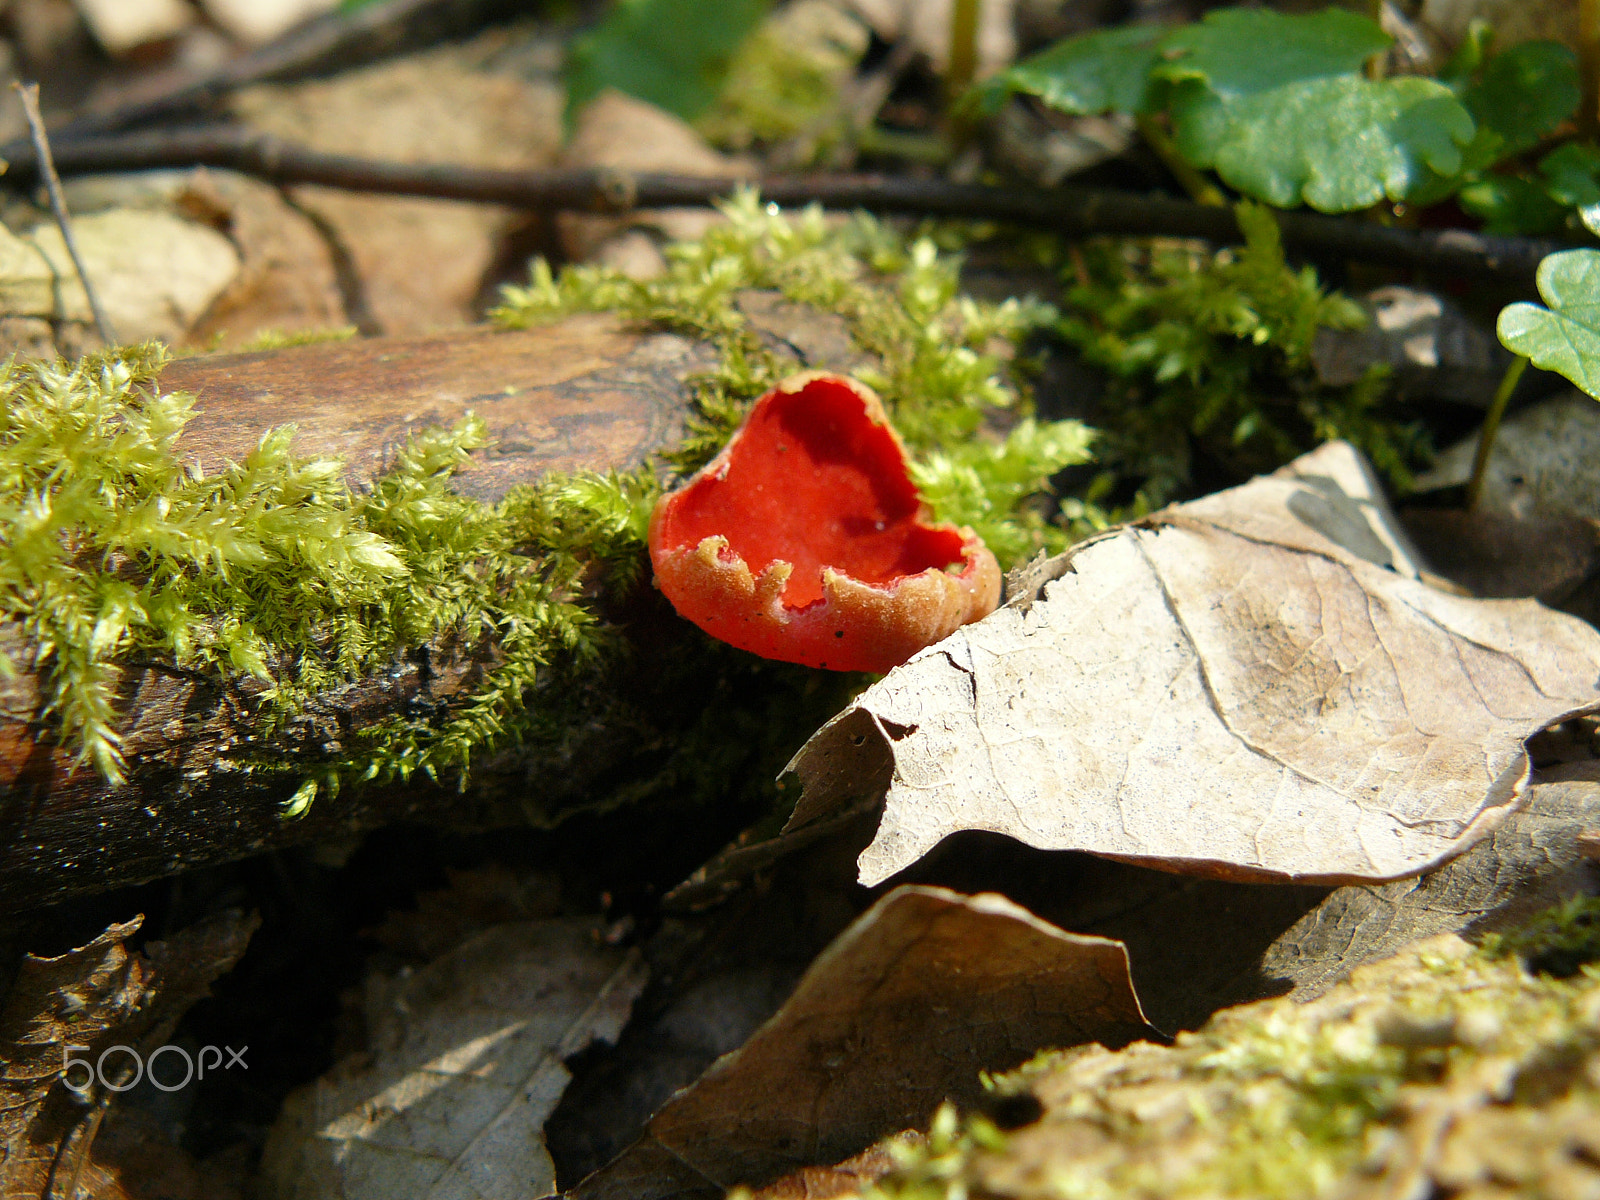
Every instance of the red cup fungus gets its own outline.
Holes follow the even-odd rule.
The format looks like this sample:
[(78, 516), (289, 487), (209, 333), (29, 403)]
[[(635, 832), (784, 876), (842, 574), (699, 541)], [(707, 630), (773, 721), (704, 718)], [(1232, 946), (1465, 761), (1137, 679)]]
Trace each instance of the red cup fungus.
[(792, 377), (761, 398), (721, 453), (677, 490), (661, 498), (652, 515), (648, 541), (658, 585), (680, 614), (713, 636), (764, 657), (835, 670), (887, 671), (961, 626), (994, 611), (1002, 580), (996, 558), (969, 528), (933, 523), (908, 472), (905, 451), (876, 395), (862, 384), (836, 375), (812, 372)]

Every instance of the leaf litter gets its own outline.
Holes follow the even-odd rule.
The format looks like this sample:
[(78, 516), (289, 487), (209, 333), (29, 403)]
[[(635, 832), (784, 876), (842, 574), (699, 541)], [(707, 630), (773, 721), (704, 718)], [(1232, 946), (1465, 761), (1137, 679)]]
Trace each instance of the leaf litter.
[[(1463, 929), (1462, 921), (1473, 928), (1484, 925), (1482, 918), (1513, 906), (1519, 911), (1533, 900), (1584, 888), (1584, 862), (1576, 849), (1576, 835), (1594, 824), (1588, 817), (1590, 792), (1573, 791), (1582, 781), (1543, 782), (1526, 790), (1526, 803), (1520, 811), (1510, 811), (1520, 802), (1517, 745), (1538, 720), (1557, 720), (1560, 716), (1592, 707), (1588, 693), (1576, 694), (1581, 688), (1561, 689), (1571, 681), (1544, 661), (1527, 668), (1536, 683), (1549, 683), (1549, 677), (1559, 677), (1547, 699), (1575, 704), (1555, 717), (1546, 718), (1535, 703), (1512, 704), (1509, 714), (1492, 714), (1499, 722), (1480, 722), (1488, 731), (1478, 730), (1478, 748), (1488, 766), (1479, 766), (1483, 778), (1463, 789), (1469, 795), (1475, 787), (1483, 794), (1476, 809), (1470, 795), (1450, 798), (1456, 805), (1441, 816), (1435, 810), (1422, 813), (1422, 832), (1406, 842), (1406, 854), (1391, 854), (1386, 869), (1416, 871), (1462, 851), (1475, 837), (1484, 837), (1461, 856), (1433, 870), (1419, 881), (1341, 888), (1273, 943), (1262, 962), (1262, 968), (1281, 969), (1286, 982), (1296, 982), (1302, 991), (1324, 986), (1357, 960), (1415, 937), (1431, 922)], [(1047, 613), (1057, 594), (1076, 588), (1092, 563), (1116, 556), (1101, 548), (1122, 542), (1167, 542), (1179, 549), (1197, 544), (1220, 542), (1232, 546), (1228, 539), (1243, 543), (1236, 554), (1194, 554), (1198, 561), (1169, 563), (1175, 578), (1182, 582), (1182, 573), (1189, 572), (1190, 600), (1206, 592), (1195, 576), (1206, 576), (1220, 564), (1233, 572), (1226, 579), (1239, 585), (1226, 593), (1234, 599), (1256, 575), (1284, 578), (1274, 571), (1256, 570), (1254, 559), (1242, 566), (1239, 558), (1248, 558), (1253, 548), (1302, 555), (1300, 578), (1326, 582), (1315, 570), (1327, 570), (1338, 576), (1339, 570), (1357, 579), (1363, 587), (1356, 593), (1370, 598), (1370, 609), (1403, 610), (1410, 604), (1410, 610), (1445, 625), (1445, 602), (1419, 601), (1416, 589), (1421, 571), (1393, 526), (1386, 523), (1374, 490), (1360, 482), (1354, 492), (1340, 488), (1331, 491), (1311, 481), (1301, 480), (1301, 490), (1289, 494), (1303, 497), (1301, 510), (1294, 510), (1294, 504), (1285, 504), (1295, 522), (1306, 523), (1309, 510), (1323, 506), (1314, 515), (1315, 536), (1282, 519), (1278, 512), (1263, 518), (1261, 513), (1228, 514), (1207, 509), (1204, 503), (1158, 515), (1147, 524), (1094, 542), (1069, 562), (1070, 575), (1050, 582), (1044, 598), (1030, 608), (1025, 602), (1013, 607), (1025, 619), (1030, 613)], [(924, 1038), (901, 1031), (895, 1038), (885, 1038), (885, 1057), (874, 1064), (869, 1082), (883, 1085), (883, 1096), (850, 1096), (859, 1106), (842, 1113), (826, 1112), (805, 1129), (810, 1141), (794, 1150), (794, 1141), (785, 1146), (782, 1136), (770, 1136), (762, 1150), (751, 1149), (749, 1158), (739, 1158), (739, 1147), (715, 1147), (715, 1162), (706, 1163), (705, 1171), (698, 1162), (693, 1174), (695, 1184), (704, 1184), (706, 1190), (722, 1190), (726, 1183), (761, 1177), (780, 1167), (783, 1154), (770, 1154), (765, 1163), (760, 1160), (762, 1150), (770, 1150), (772, 1145), (790, 1156), (783, 1162), (826, 1162), (827, 1155), (835, 1155), (841, 1143), (864, 1144), (862, 1141), (902, 1122), (925, 1123), (935, 1096), (954, 1096), (982, 1107), (982, 1097), (975, 1083), (977, 1066), (958, 1058), (957, 1067), (944, 1064), (951, 1072), (944, 1085), (910, 1089), (906, 1094), (894, 1093), (894, 1086), (906, 1086), (903, 1074), (894, 1082), (897, 1070), (924, 1066), (923, 1059), (944, 1059), (941, 1038), (952, 1034), (949, 1010), (942, 1008), (942, 990), (951, 986), (970, 987), (970, 973), (973, 968), (962, 966), (962, 971), (950, 970), (950, 962), (938, 963), (938, 970), (926, 970), (922, 977), (906, 976), (902, 1008), (930, 1011), (934, 1027)], [(853, 962), (860, 974), (890, 974), (894, 970), (906, 970), (894, 932), (905, 932), (885, 915), (903, 911), (914, 897), (927, 910), (895, 918), (917, 929), (917, 920), (932, 928), (940, 919), (962, 926), (963, 954), (971, 955), (981, 968), (1004, 979), (1006, 970), (1016, 970), (1016, 963), (1008, 961), (1007, 948), (1017, 939), (1043, 939), (1044, 944), (1068, 959), (1069, 950), (1101, 964), (1122, 962), (1122, 976), (1116, 970), (1118, 1003), (1123, 1003), (1122, 1017), (1139, 1013), (1139, 1005), (1129, 984), (1123, 996), (1122, 977), (1128, 971), (1128, 954), (1113, 942), (1050, 930), (1037, 915), (1001, 899), (934, 892), (931, 888), (895, 891), (821, 956), (812, 973), (821, 973), (819, 979), (835, 981), (823, 968), (838, 970), (838, 960)], [(677, 1147), (688, 1147), (690, 1154), (700, 1149), (693, 1136), (709, 1136), (748, 1112), (763, 1115), (760, 1104), (767, 1103), (771, 1110), (790, 1097), (780, 1085), (761, 1088), (749, 1080), (762, 1078), (762, 1069), (773, 1069), (773, 1063), (762, 1058), (764, 1052), (781, 1062), (794, 1052), (799, 1030), (817, 1013), (805, 1010), (806, 986), (832, 995), (832, 991), (808, 975), (787, 1007), (745, 1049), (724, 1060), (703, 1081), (665, 1108), (652, 1127), (644, 1146), (672, 1147), (670, 1171), (682, 1171), (682, 1156)], [(1247, 853), (1225, 861), (1195, 856), (1182, 860), (1186, 866), (1250, 879), (1275, 874), (1298, 878), (1346, 878), (1361, 872), (1346, 872), (1348, 847), (1345, 855), (1329, 854), (1338, 869), (1328, 867), (1328, 859), (1318, 858), (1326, 846), (1301, 846), (1288, 867), (1273, 859), (1265, 864)], [(1105, 874), (1090, 876), (1091, 886), (1114, 889), (1118, 883), (1141, 877), (1154, 899), (1178, 900), (1173, 907), (1189, 904), (1204, 895), (1202, 906), (1223, 894), (1247, 895), (1255, 891), (1237, 883), (1159, 876), (1125, 862), (1093, 862)], [(606, 947), (594, 927), (587, 930), (587, 942), (578, 937), (571, 948), (574, 960), (587, 962), (586, 970), (594, 970), (594, 962), (621, 963), (602, 985), (602, 992), (617, 979), (625, 979), (618, 987), (617, 1009), (598, 1019), (598, 1030), (589, 1030), (605, 1041), (627, 1019), (626, 1010), (643, 979), (635, 979), (637, 961), (612, 947)], [(1050, 1032), (1036, 1027), (1019, 1025), (1015, 1009), (1002, 1005), (1003, 1018), (995, 1026), (1008, 1026), (1008, 1037), (1015, 1038), (1004, 1048), (1011, 1057), (1043, 1043), (1083, 1042), (1087, 1038), (1116, 1041), (1139, 1034), (1155, 1037), (1149, 1026), (1131, 1034), (1119, 1028), (1113, 1035), (1082, 1019), (1067, 1022), (1067, 1029)], [(513, 1173), (527, 1163), (540, 1161), (529, 1137), (512, 1138), (518, 1145), (507, 1150), (506, 1142), (483, 1141), (482, 1135), (466, 1153), (455, 1159), (445, 1177), (455, 1181), (470, 1173), (461, 1163), (476, 1164), (495, 1176)], [(424, 1046), (454, 1022), (450, 1002), (430, 1008), (420, 1004), (421, 1014), (413, 1013), (414, 1022), (406, 1022), (405, 1016), (395, 1016), (389, 1024), (374, 1019), (374, 1054), (384, 1054), (384, 1038), (414, 1038)], [(1257, 727), (1246, 731), (1241, 740), (1250, 746), (1251, 738), (1261, 741), (1261, 726), (1269, 728), (1283, 711), (1283, 698), (1252, 675), (1225, 681), (1234, 684), (1234, 700), (1244, 696), (1266, 710), (1266, 715), (1255, 714)], [(379, 1113), (375, 1121), (369, 1114), (341, 1126), (340, 1135), (324, 1141), (339, 1142), (337, 1153), (364, 1154), (383, 1138), (369, 1138), (388, 1118)], [(377, 994), (397, 996), (400, 1003), (437, 998), (429, 990), (455, 969), (443, 966), (445, 959), (391, 990), (378, 985)], [(844, 727), (854, 731), (865, 730), (894, 743), (897, 750), (902, 731), (915, 732), (862, 706)], [(852, 777), (839, 782), (858, 807), (863, 794), (873, 789), (872, 776), (879, 769), (873, 762), (863, 765), (859, 756), (834, 773)], [(1292, 638), (1281, 644), (1272, 640), (1272, 627), (1252, 644), (1262, 651), (1261, 658), (1252, 660), (1281, 666), (1291, 651), (1305, 648)], [(868, 1027), (878, 1017), (869, 1001), (848, 996), (838, 1001), (840, 1021)], [(556, 1061), (590, 1034), (580, 1030), (555, 1047), (556, 1053), (541, 1059), (539, 1070), (546, 1070), (545, 1081), (554, 1080), (557, 1092), (565, 1070)], [(1271, 920), (1283, 920), (1295, 907), (1315, 903), (1315, 888), (1274, 888), (1269, 894), (1277, 899), (1287, 898), (1280, 910), (1275, 910)], [(1221, 632), (1238, 632), (1230, 625), (1229, 616), (1236, 618), (1241, 610), (1247, 617), (1266, 611), (1266, 601), (1254, 605), (1238, 602), (1238, 610), (1213, 616), (1213, 625), (1226, 626)], [(502, 1114), (514, 1114), (519, 1134), (538, 1134), (538, 1117), (528, 1117), (525, 1107), (519, 1107), (516, 1100)], [(1522, 634), (1514, 619), (1486, 622), (1492, 631), (1503, 634), (1502, 642), (1517, 643)], [(1365, 587), (1376, 577), (1368, 567), (1394, 574), (1400, 583), (1397, 600), (1394, 589)], [(1448, 767), (1428, 760), (1432, 743), (1417, 756), (1430, 773), (1424, 779), (1442, 779)], [(1084, 866), (1077, 856), (1059, 856), (1058, 858), (1013, 846), (1014, 852), (1053, 863), (1074, 859), (1078, 867)], [(1579, 647), (1578, 662), (1594, 663), (1594, 648), (1568, 638), (1566, 648)], [(522, 1174), (522, 1186), (533, 1177), (534, 1187), (554, 1187), (554, 1174)], [(482, 937), (493, 946), (501, 946), (501, 938), (511, 938), (515, 926), (505, 926)], [(1155, 862), (1158, 866), (1174, 866), (1165, 854), (1125, 854), (1139, 861)], [(809, 819), (800, 826), (802, 834), (817, 834), (830, 823), (826, 819)], [(830, 1068), (821, 1073), (828, 1089), (850, 1091)], [(1280, 612), (1294, 601), (1286, 588), (1268, 594), (1280, 603)], [(1082, 925), (1075, 920), (1069, 926), (1081, 931), (1096, 925), (1096, 917), (1081, 911)], [(354, 1074), (379, 1074), (378, 1063), (350, 1067)], [(1197, 807), (1185, 815), (1204, 827), (1209, 815)], [(616, 1169), (623, 1180), (638, 1158), (624, 1158)], [(402, 1077), (397, 1088), (415, 1085), (419, 1082), (418, 1071)], [(1379, 837), (1387, 834), (1406, 840), (1406, 832), (1379, 826)], [(853, 808), (838, 809), (844, 819), (834, 818), (834, 824), (850, 824)], [(633, 1178), (650, 1180), (648, 1187), (662, 1187), (661, 1180), (647, 1172)], [(1099, 924), (1113, 923), (1127, 914), (1099, 914)], [(1467, 634), (1483, 634), (1483, 622), (1467, 622)], [(1318, 830), (1339, 825), (1335, 818), (1312, 822)], [(1467, 1176), (1459, 1173), (1444, 1186), (1466, 1186)], [(1035, 994), (1023, 992), (1007, 1001), (1023, 1005)], [(441, 942), (453, 938), (453, 925), (437, 934)], [(1450, 835), (1428, 827), (1433, 821), (1452, 828)], [(613, 1173), (597, 1176), (591, 1186), (601, 1187)], [(1247, 147), (1255, 157), (1270, 157), (1261, 147)], [(522, 987), (529, 1000), (538, 994), (538, 986)], [(422, 1080), (421, 1091), (432, 1096), (432, 1080)], [(490, 1146), (492, 1152), (474, 1160), (472, 1152)], [(1170, 882), (1171, 890), (1164, 893), (1152, 880)], [(818, 802), (816, 795), (806, 797), (806, 803), (814, 816), (814, 805)], [(990, 829), (992, 823), (971, 822), (971, 829)], [(1106, 631), (1122, 633), (1107, 615)], [(1171, 933), (1176, 926), (1165, 926), (1168, 942), (1182, 935)], [(885, 1157), (882, 1148), (865, 1152), (867, 1157)], [(1285, 185), (1298, 189), (1304, 182), (1296, 176)], [(1499, 651), (1503, 659), (1507, 647), (1495, 642), (1490, 651)], [(1139, 920), (1148, 920), (1153, 907), (1142, 908)], [(1435, 638), (1435, 642), (1454, 647), (1451, 637)], [(1427, 731), (1401, 730), (1426, 740)], [(1479, 682), (1470, 669), (1461, 672), (1470, 682)], [(1438, 147), (1438, 154), (1453, 154), (1454, 146)], [(374, 1154), (381, 1158), (383, 1150), (394, 1149), (384, 1142)], [(1389, 765), (1390, 774), (1403, 774), (1402, 767)], [(1114, 581), (1106, 581), (1107, 596), (1115, 591)], [(506, 970), (506, 962), (494, 962), (494, 971)], [(877, 1101), (877, 1115), (863, 1115)], [(1275, 178), (1257, 184), (1267, 191)], [(927, 967), (912, 955), (909, 965)], [(889, 789), (903, 784), (897, 773)], [(1096, 1051), (1082, 1051), (1086, 1059), (1096, 1058)], [(1362, 91), (1357, 82), (1349, 82), (1349, 90)], [(1525, 615), (1538, 613), (1532, 606), (1520, 611)], [(456, 963), (463, 952), (445, 956)], [(891, 757), (890, 770), (898, 770), (899, 763)], [(1290, 529), (1287, 541), (1274, 541)], [(912, 1117), (899, 1117), (894, 1112), (912, 1112)], [(1131, 1019), (1122, 1022), (1124, 1027), (1139, 1024)], [(387, 1178), (378, 1194), (384, 1194), (384, 1188), (393, 1182)], [(425, 977), (431, 981), (427, 988), (418, 983)], [(353, 1183), (351, 1195), (363, 1194)], [(1331, 563), (1331, 568), (1318, 568), (1317, 563)], [(1323, 546), (1322, 541), (1331, 542), (1336, 550)], [(1094, 720), (1102, 720), (1101, 712), (1093, 712)], [(338, 1074), (325, 1084), (335, 1086)], [(1280, 174), (1291, 174), (1291, 163)], [(1461, 634), (1461, 629), (1451, 627), (1451, 634)], [(1161, 815), (1152, 809), (1151, 821)], [(1223, 713), (1226, 726), (1228, 717), (1238, 714)], [(1206, 837), (1195, 831), (1194, 840)], [(1262, 842), (1258, 828), (1255, 842)], [(1271, 907), (1267, 900), (1258, 907)], [(1277, 659), (1266, 651), (1277, 651)], [(1468, 756), (1463, 751), (1456, 761)], [(1176, 786), (1164, 790), (1176, 793)], [(1439, 735), (1448, 742), (1448, 733)], [(939, 896), (937, 905), (930, 898)], [(1484, 706), (1494, 710), (1493, 702)], [(1589, 670), (1589, 677), (1594, 677), (1594, 670)], [(1534, 693), (1539, 693), (1539, 686), (1534, 686)]]
[(656, 1114), (642, 1140), (573, 1191), (574, 1200), (634, 1200), (683, 1195), (719, 1195), (736, 1184), (765, 1182), (806, 1165), (839, 1161), (891, 1133), (925, 1122), (947, 1096), (974, 1102), (980, 1095), (979, 1072), (1014, 1067), (1042, 1045), (1119, 1044), (1154, 1034), (1134, 997), (1125, 950), (1117, 941), (1065, 933), (997, 894), (966, 896), (943, 888), (900, 887), (883, 897), (818, 956), (783, 1007), (738, 1050), (724, 1057)]
[(639, 951), (605, 946), (595, 921), (571, 918), (504, 924), (487, 929), (414, 974), (370, 979), (367, 1006), (369, 1054), (350, 1059), (287, 1100), (265, 1151), (262, 1172), (278, 1195), (303, 1200), (391, 1196), (454, 1200), (520, 1200), (554, 1193), (556, 1176), (541, 1131), (571, 1077), (564, 1063), (595, 1040), (616, 1041), (647, 976)]
[[(1478, 948), (1444, 934), (1365, 967), (1315, 1001), (1276, 1000), (1227, 1010), (1170, 1048), (1141, 1043), (1115, 1053), (1096, 1046), (1044, 1055), (996, 1083), (997, 1094), (1032, 1096), (1037, 1119), (1003, 1138), (980, 1121), (936, 1123), (927, 1147), (899, 1150), (897, 1170), (866, 1191), (879, 1199), (974, 1193), (996, 1197), (1182, 1197), (1226, 1195), (1371, 1198), (1434, 1195), (1593, 1195), (1600, 1127), (1595, 1115), (1600, 976), (1588, 970), (1564, 979), (1528, 970), (1526, 957), (1508, 942)], [(1560, 939), (1567, 931), (1552, 927), (1533, 936)], [(1568, 922), (1583, 915), (1576, 906), (1561, 914)]]
[[(141, 917), (113, 925), (87, 943), (55, 957), (24, 956), (0, 1011), (0, 1060), (6, 1067), (0, 1086), (0, 1177), (7, 1199), (28, 1200), (70, 1195), (81, 1186), (83, 1196), (118, 1196), (133, 1179), (119, 1179), (118, 1164), (94, 1153), (96, 1137), (111, 1102), (130, 1086), (135, 1064), (143, 1077), (183, 1016), (239, 960), (261, 919), (226, 911), (137, 951), (128, 945), (144, 921)], [(73, 1054), (90, 1069), (88, 1078), (76, 1066), (69, 1075), (64, 1060)], [(160, 1070), (170, 1078), (176, 1064), (163, 1062)]]
[(1068, 551), (1036, 602), (1022, 597), (915, 658), (868, 690), (803, 749), (792, 765), (809, 786), (789, 825), (792, 830), (836, 809), (839, 789), (827, 786), (828, 759), (874, 737), (895, 764), (877, 837), (859, 859), (864, 885), (888, 879), (960, 829), (988, 829), (1043, 849), (1069, 849), (1228, 878), (1337, 882), (1386, 880), (1415, 875), (1468, 849), (1521, 803), (1528, 777), (1527, 737), (1600, 705), (1600, 634), (1582, 622), (1529, 601), (1479, 601), (1434, 589), (1424, 581), (1366, 465), (1348, 445), (1331, 443), (1269, 477), (1159, 513)]

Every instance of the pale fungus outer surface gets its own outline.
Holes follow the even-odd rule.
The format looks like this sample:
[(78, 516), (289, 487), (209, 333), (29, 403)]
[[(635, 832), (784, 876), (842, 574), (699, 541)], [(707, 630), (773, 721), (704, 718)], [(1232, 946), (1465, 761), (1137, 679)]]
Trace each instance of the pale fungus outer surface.
[(762, 656), (827, 669), (885, 672), (964, 625), (989, 614), (998, 604), (1002, 577), (996, 559), (969, 528), (933, 523), (908, 471), (905, 451), (875, 393), (854, 380), (818, 371), (793, 376), (757, 401), (745, 422), (717, 457), (656, 505), (648, 539), (657, 583), (679, 613), (716, 638)]

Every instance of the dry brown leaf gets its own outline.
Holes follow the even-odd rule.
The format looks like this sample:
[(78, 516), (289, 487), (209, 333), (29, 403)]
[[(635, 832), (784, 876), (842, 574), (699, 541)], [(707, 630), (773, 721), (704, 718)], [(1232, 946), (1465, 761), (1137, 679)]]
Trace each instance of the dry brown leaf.
[(1491, 329), (1471, 317), (1451, 299), (1441, 294), (1390, 284), (1358, 298), (1368, 320), (1358, 329), (1319, 328), (1311, 346), (1311, 359), (1319, 381), (1335, 388), (1355, 385), (1377, 363), (1389, 368), (1395, 389), (1409, 398), (1430, 397), (1487, 408), (1513, 355), (1499, 344)]
[(1040, 601), (1018, 600), (897, 668), (813, 738), (793, 763), (808, 788), (789, 826), (794, 830), (847, 804), (855, 784), (835, 761), (879, 747), (893, 758), (893, 772), (877, 837), (860, 858), (860, 881), (874, 885), (916, 861), (950, 833), (969, 829), (995, 830), (1041, 849), (1069, 849), (1230, 878), (1373, 882), (1417, 874), (1469, 848), (1520, 803), (1530, 769), (1523, 741), (1556, 721), (1600, 707), (1600, 633), (1581, 621), (1525, 600), (1483, 601), (1447, 594), (1425, 585), (1364, 461), (1345, 443), (1331, 443), (1269, 477), (1172, 509), (1079, 546), (1058, 562)]
[(890, 1133), (922, 1123), (944, 1098), (976, 1099), (979, 1072), (1015, 1065), (1041, 1047), (1099, 1042), (1117, 1045), (1151, 1034), (1134, 995), (1124, 948), (1117, 942), (1065, 933), (998, 895), (966, 896), (940, 888), (902, 887), (882, 899), (817, 958), (784, 1006), (742, 1048), (718, 1060), (693, 1086), (678, 1094), (653, 1119), (644, 1138), (573, 1191), (575, 1200), (639, 1200), (688, 1194), (718, 1195), (738, 1183), (762, 1184), (806, 1166), (836, 1162)]
[[(1484, 473), (1479, 509), (1488, 515), (1520, 520), (1556, 516), (1600, 521), (1600, 406), (1590, 397), (1574, 388), (1563, 394), (1513, 414), (1499, 428)], [(1441, 451), (1432, 469), (1417, 479), (1420, 489), (1438, 489), (1467, 484), (1476, 455), (1478, 439), (1474, 434)]]
[[(170, 212), (118, 208), (84, 215), (72, 222), (76, 244), (99, 300), (118, 337), (129, 343), (151, 338), (179, 342), (240, 271), (240, 257), (230, 241), (214, 229)], [(53, 224), (40, 224), (25, 236), (52, 271), (52, 285), (42, 306), (14, 307), (8, 315), (43, 317), (54, 321), (86, 324), (93, 319), (88, 299), (59, 229)]]
[(1447, 932), (1479, 935), (1519, 926), (1540, 911), (1592, 890), (1594, 876), (1579, 839), (1584, 832), (1600, 826), (1600, 763), (1586, 761), (1542, 772), (1530, 789), (1526, 805), (1467, 853), (1418, 879), (1338, 889), (1273, 942), (1262, 957), (1262, 974), (1294, 983), (1293, 997), (1303, 1000), (1318, 996), (1357, 966), (1393, 954), (1411, 942)]
[(200, 0), (207, 16), (236, 38), (248, 44), (264, 44), (278, 37), (299, 23), (337, 7), (339, 0)]
[[(144, 1060), (166, 1040), (184, 1013), (243, 953), (260, 918), (229, 912), (184, 931), (165, 942), (149, 943), (142, 955), (124, 945), (139, 929), (143, 917), (112, 926), (89, 944), (53, 958), (25, 957), (0, 1012), (0, 1062), (6, 1065), (0, 1084), (0, 1194), (11, 1200), (70, 1198), (79, 1183), (93, 1196), (109, 1187), (110, 1177), (88, 1159), (104, 1110), (115, 1094), (90, 1082), (80, 1098), (62, 1084), (67, 1055), (96, 1064), (112, 1045), (129, 1047)], [(109, 1056), (101, 1071), (122, 1070), (134, 1060), (121, 1051)], [(74, 1067), (74, 1084), (84, 1078)]]
[(290, 1095), (267, 1144), (261, 1171), (284, 1200), (391, 1200), (530, 1200), (555, 1193), (554, 1168), (543, 1142), (542, 1127), (571, 1078), (563, 1062), (597, 1040), (615, 1042), (645, 981), (646, 970), (638, 953), (604, 946), (595, 920), (564, 919), (504, 925), (484, 932), (427, 967), (387, 985), (374, 980), (368, 999), (369, 1054), (348, 1061), (311, 1086)]
[(312, 221), (288, 202), (280, 189), (240, 174), (201, 168), (187, 176), (174, 199), (182, 210), (208, 218), (227, 233), (243, 260), (239, 273), (189, 332), (188, 347), (215, 350), (247, 344), (261, 334), (287, 334), (338, 329), (351, 323), (340, 290), (337, 261), (331, 246)]
[(924, 1136), (914, 1131), (907, 1131), (897, 1137), (876, 1144), (859, 1154), (832, 1166), (806, 1167), (749, 1193), (749, 1200), (833, 1200), (837, 1197), (856, 1196), (865, 1187), (887, 1175), (896, 1166), (891, 1146), (914, 1149), (925, 1145)]
[(560, 880), (546, 873), (519, 873), (500, 863), (491, 862), (475, 868), (445, 868), (448, 886), (418, 893), (415, 909), (389, 912), (378, 926), (362, 932), (364, 936), (411, 961), (428, 962), (452, 950), (473, 935), (493, 926), (555, 916), (559, 909)]

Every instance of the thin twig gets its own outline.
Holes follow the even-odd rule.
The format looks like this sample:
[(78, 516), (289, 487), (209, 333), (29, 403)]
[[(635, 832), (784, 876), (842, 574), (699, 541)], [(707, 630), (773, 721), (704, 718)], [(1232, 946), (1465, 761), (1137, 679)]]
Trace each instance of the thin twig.
[(100, 303), (78, 250), (57, 171), (52, 160), (50, 147), (39, 105), (39, 87), (37, 83), (25, 84), (14, 82), (12, 87), (19, 93), (37, 158), (37, 170), (46, 188), (52, 210), (68, 253), (81, 282), (100, 338), (108, 347), (117, 345), (118, 341), (110, 321)]
[[(314, 184), (364, 192), (435, 197), (537, 210), (573, 210), (613, 214), (639, 209), (700, 206), (731, 194), (740, 180), (596, 170), (515, 171), (442, 164), (399, 164), (320, 153), (242, 128), (215, 129), (71, 141), (56, 148), (58, 168), (73, 173), (209, 166), (237, 171), (280, 184)], [(817, 174), (746, 179), (767, 200), (789, 208), (816, 203), (828, 208), (1017, 223), (1076, 237), (1100, 235), (1188, 237), (1235, 245), (1241, 238), (1232, 210), (1168, 197), (1096, 189), (1001, 187), (869, 174)], [(1388, 227), (1364, 220), (1298, 211), (1277, 214), (1285, 245), (1310, 258), (1372, 262), (1451, 275), (1494, 278), (1521, 287), (1531, 286), (1540, 259), (1571, 244), (1545, 239), (1484, 235), (1462, 230)], [(19, 156), (6, 179), (31, 174), (37, 164)]]

